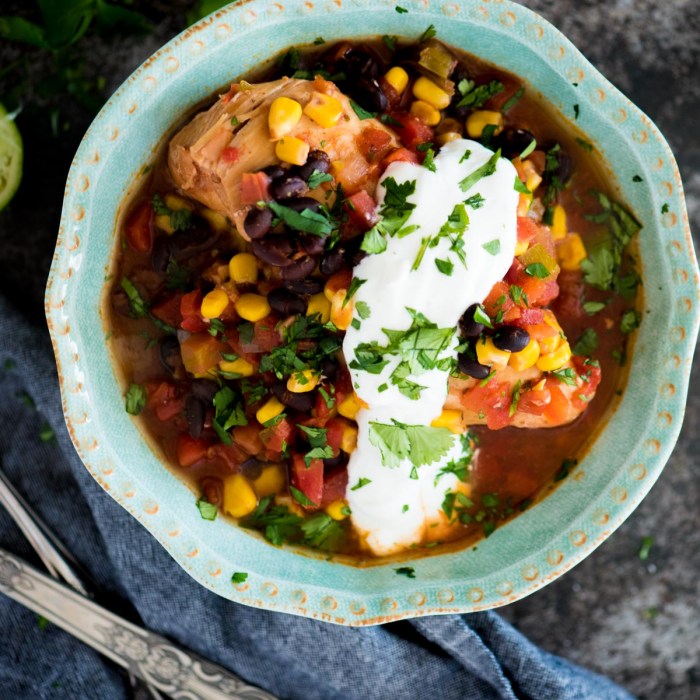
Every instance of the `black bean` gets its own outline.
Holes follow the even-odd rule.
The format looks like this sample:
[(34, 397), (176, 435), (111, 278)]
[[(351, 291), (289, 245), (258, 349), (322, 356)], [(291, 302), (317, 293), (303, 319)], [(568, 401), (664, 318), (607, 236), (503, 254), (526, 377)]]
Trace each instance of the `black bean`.
[(303, 299), (295, 293), (290, 290), (283, 287), (279, 287), (271, 291), (266, 297), (271, 308), (284, 316), (299, 314), (304, 314), (307, 306)]
[(218, 236), (213, 234), (207, 225), (206, 227), (197, 225), (190, 229), (177, 231), (169, 237), (170, 248), (172, 257), (178, 261), (187, 260), (193, 256), (210, 249), (217, 243)]
[(376, 79), (362, 79), (357, 81), (356, 86), (353, 91), (353, 95), (361, 106), (370, 111), (375, 112), (385, 112), (388, 106), (388, 101), (386, 96)]
[(493, 142), (494, 148), (500, 148), (503, 156), (511, 160), (517, 157), (534, 141), (536, 141), (535, 137), (529, 130), (510, 127), (506, 127), (498, 136), (494, 137)]
[(278, 165), (271, 165), (262, 169), (262, 173), (263, 172), (268, 175), (271, 180), (275, 180), (284, 176), (286, 173), (285, 169)]
[(306, 279), (296, 280), (288, 280), (284, 281), (285, 287), (298, 294), (303, 295), (313, 295), (319, 293), (323, 290), (324, 285), (323, 281), (315, 278), (306, 277)]
[(214, 395), (216, 394), (219, 389), (218, 384), (214, 381), (200, 378), (192, 380), (190, 387), (192, 395), (205, 402), (207, 405), (212, 403)]
[(316, 260), (309, 256), (303, 256), (287, 266), (282, 268), (281, 275), (284, 280), (298, 280), (308, 276), (313, 272), (316, 267)]
[(272, 387), (272, 391), (280, 402), (296, 411), (305, 412), (309, 412), (314, 407), (316, 399), (316, 391), (301, 393), (290, 392), (286, 387), (286, 382), (280, 381), (276, 381)]
[(171, 375), (175, 375), (183, 366), (182, 361), (179, 342), (175, 336), (166, 336), (160, 341), (159, 348), (159, 353), (161, 364)]
[(525, 330), (517, 326), (506, 325), (498, 328), (492, 336), (494, 345), (499, 349), (512, 352), (518, 352), (524, 349), (530, 341), (529, 333)]
[(309, 189), (305, 180), (298, 176), (293, 175), (289, 175), (272, 181), (269, 188), (270, 194), (275, 200), (284, 200), (302, 195)]
[(206, 403), (200, 399), (192, 395), (187, 397), (185, 407), (189, 433), (192, 438), (196, 439), (200, 437), (204, 426), (204, 422), (206, 414)]
[[(544, 175), (544, 179), (550, 183), (555, 176), (562, 186), (569, 180), (573, 172), (573, 162), (568, 152), (561, 148), (555, 151), (553, 151), (557, 144), (556, 142), (548, 142), (542, 147), (547, 153), (548, 167)], [(552, 170), (551, 166), (551, 159), (555, 159), (556, 165)]]
[(265, 236), (270, 230), (273, 218), (272, 211), (266, 207), (262, 209), (253, 208), (247, 213), (243, 226), (245, 231), (251, 240), (257, 240)]
[(293, 197), (283, 201), (283, 205), (299, 213), (305, 210), (309, 210), (318, 213), (321, 207), (320, 203), (316, 199), (309, 197)]
[(356, 267), (367, 255), (367, 253), (359, 248), (359, 246), (352, 246), (348, 245), (345, 252), (345, 260), (347, 264), (351, 267)]
[(336, 457), (328, 458), (323, 460), (324, 470), (332, 470), (336, 469), (345, 465), (347, 461), (347, 455), (341, 451)]
[(266, 462), (262, 461), (255, 457), (250, 457), (241, 463), (240, 467), (243, 474), (249, 479), (254, 480), (259, 477)]
[(470, 338), (479, 336), (484, 331), (484, 325), (474, 320), (474, 315), (478, 307), (478, 304), (473, 304), (464, 313), (459, 322), (460, 328), (464, 337)]
[(292, 246), (287, 236), (270, 236), (263, 240), (253, 240), (252, 245), (253, 252), (261, 261), (277, 267), (284, 267), (289, 266), (294, 262), (288, 257), (293, 251)]
[(326, 251), (320, 261), (319, 268), (321, 273), (328, 276), (332, 275), (339, 271), (343, 266), (345, 262), (344, 256), (345, 252), (344, 248), (336, 247), (336, 248)]
[(171, 259), (171, 247), (169, 237), (160, 235), (155, 238), (151, 255), (151, 263), (153, 270), (161, 274), (165, 274)]
[(354, 78), (361, 76), (365, 78), (374, 79), (379, 77), (381, 71), (379, 63), (377, 59), (370, 51), (363, 47), (353, 47), (339, 60), (337, 66), (338, 70), (345, 73), (348, 80), (353, 81)]
[(489, 367), (481, 364), (466, 353), (460, 353), (458, 356), (458, 369), (465, 374), (476, 379), (484, 379), (489, 375), (490, 371)]
[(324, 237), (311, 234), (301, 233), (298, 236), (299, 242), (304, 251), (310, 255), (315, 256), (321, 255), (324, 252), (326, 241)]
[(330, 169), (330, 157), (323, 150), (312, 150), (307, 157), (306, 163), (299, 168), (298, 173), (300, 177), (307, 181), (316, 170), (322, 173), (328, 173)]
[(326, 357), (322, 362), (321, 367), (323, 375), (332, 381), (336, 376), (339, 369), (339, 364), (338, 360), (332, 357)]

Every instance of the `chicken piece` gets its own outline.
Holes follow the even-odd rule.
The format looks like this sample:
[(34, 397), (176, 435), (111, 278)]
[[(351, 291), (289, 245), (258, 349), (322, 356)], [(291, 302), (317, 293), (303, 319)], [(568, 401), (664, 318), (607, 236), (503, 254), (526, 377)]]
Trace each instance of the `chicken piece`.
[[(336, 179), (348, 195), (363, 188), (373, 194), (379, 175), (382, 154), (398, 146), (395, 135), (376, 119), (360, 120), (353, 110), (347, 97), (331, 82), (318, 78), (313, 81), (284, 78), (251, 86), (245, 83), (236, 84), (208, 110), (199, 114), (173, 137), (169, 145), (168, 164), (172, 178), (183, 194), (230, 218), (247, 240), (242, 224), (249, 207), (241, 204), (240, 184), (241, 174), (255, 172), (279, 162), (268, 126), (269, 105), (277, 98), (283, 96), (296, 100), (303, 108), (317, 91), (339, 99), (344, 111), (335, 126), (323, 128), (304, 114), (288, 135), (304, 140), (311, 148), (325, 150), (334, 166)], [(378, 144), (382, 152), (376, 153)]]

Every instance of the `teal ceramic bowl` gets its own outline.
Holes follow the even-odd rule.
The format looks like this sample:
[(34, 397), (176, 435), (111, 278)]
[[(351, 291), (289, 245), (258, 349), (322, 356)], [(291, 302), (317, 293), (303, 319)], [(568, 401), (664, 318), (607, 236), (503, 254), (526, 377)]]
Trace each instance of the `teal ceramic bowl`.
[[(46, 295), (46, 312), (59, 368), (66, 420), (75, 445), (88, 470), (107, 492), (145, 526), (183, 568), (203, 586), (233, 601), (349, 625), (366, 625), (426, 614), (468, 612), (496, 607), (517, 600), (552, 581), (587, 556), (628, 517), (658, 477), (673, 448), (682, 424), (691, 360), (698, 329), (698, 269), (691, 241), (680, 178), (672, 153), (654, 124), (593, 68), (563, 35), (532, 11), (508, 2), (401, 0), (408, 13), (396, 13), (394, 0), (253, 0), (226, 8), (184, 32), (147, 60), (110, 99), (84, 137), (69, 173), (59, 235)], [(639, 241), (645, 296), (643, 320), (634, 348), (628, 385), (621, 402), (574, 473), (552, 494), (472, 549), (411, 560), (416, 579), (397, 576), (391, 564), (359, 568), (276, 547), (222, 519), (204, 521), (193, 506), (193, 493), (160, 463), (123, 407), (123, 396), (112, 367), (98, 298), (115, 244), (115, 222), (125, 194), (173, 122), (213, 92), (290, 45), (350, 37), (389, 34), (415, 38), (432, 22), (442, 40), (467, 50), (522, 77), (568, 119), (579, 104), (579, 126), (613, 168), (622, 197), (645, 223)], [(231, 583), (232, 572), (249, 572), (244, 584)]]

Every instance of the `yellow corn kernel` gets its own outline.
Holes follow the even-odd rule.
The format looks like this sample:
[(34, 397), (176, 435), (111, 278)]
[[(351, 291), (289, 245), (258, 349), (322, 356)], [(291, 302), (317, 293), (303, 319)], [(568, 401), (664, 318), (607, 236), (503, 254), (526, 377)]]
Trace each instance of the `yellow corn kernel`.
[(421, 100), (417, 100), (411, 103), (410, 114), (427, 126), (435, 126), (440, 122), (441, 116), (440, 112), (429, 103)]
[(257, 282), (258, 272), (258, 266), (256, 257), (249, 253), (240, 253), (233, 256), (229, 262), (229, 271), (231, 279), (238, 284), (251, 283)]
[(343, 114), (343, 106), (339, 100), (332, 96), (320, 92), (314, 91), (309, 101), (303, 109), (303, 113), (323, 128), (329, 128), (336, 125)]
[(225, 477), (223, 483), (223, 498), (222, 507), (225, 512), (234, 517), (239, 518), (247, 516), (256, 508), (258, 500), (256, 494), (248, 480), (242, 474), (238, 473)]
[[(527, 216), (532, 204), (533, 198), (533, 194), (519, 193), (519, 198), (517, 210), (517, 216), (522, 217)], [(522, 252), (524, 252), (527, 248), (527, 244), (525, 248)]]
[(281, 491), (285, 484), (285, 477), (282, 471), (278, 465), (271, 464), (263, 468), (259, 476), (253, 482), (254, 488), (259, 498), (263, 498), (270, 495), (275, 494)]
[(544, 372), (549, 372), (557, 370), (563, 367), (571, 358), (571, 350), (568, 342), (564, 341), (555, 351), (539, 357), (536, 364), (538, 369)]
[(279, 493), (274, 496), (275, 505), (286, 507), (291, 513), (300, 517), (306, 517), (306, 512), (302, 506), (293, 498), (287, 494)]
[(254, 322), (260, 320), (270, 314), (271, 308), (265, 296), (252, 293), (247, 293), (242, 295), (235, 303), (235, 308), (240, 317), (248, 321)]
[(570, 233), (562, 240), (557, 244), (557, 255), (562, 269), (569, 271), (574, 271), (580, 269), (581, 262), (587, 257), (587, 253), (581, 237), (576, 233)]
[(529, 246), (529, 241), (518, 241), (515, 248), (514, 255), (519, 256), (526, 252)]
[(272, 397), (256, 411), (256, 418), (259, 423), (263, 424), (271, 420), (284, 411), (285, 407), (276, 397)]
[(302, 165), (306, 162), (310, 148), (309, 145), (300, 139), (291, 136), (287, 136), (276, 142), (276, 156), (282, 161), (295, 165)]
[(466, 127), (468, 135), (472, 138), (480, 138), (486, 126), (491, 125), (497, 126), (494, 135), (499, 134), (503, 127), (503, 116), (500, 112), (485, 110), (478, 110), (470, 114), (466, 121)]
[(300, 372), (296, 372), (291, 375), (287, 381), (287, 389), (292, 392), (297, 393), (305, 393), (313, 390), (319, 382), (319, 374), (310, 369), (306, 369)]
[(531, 192), (535, 191), (542, 181), (542, 176), (538, 173), (534, 164), (531, 160), (527, 159), (521, 162), (522, 171), (525, 176), (525, 185)]
[(180, 196), (172, 193), (169, 193), (164, 196), (164, 204), (172, 211), (177, 211), (185, 209), (191, 212), (193, 212), (195, 208), (192, 203)]
[(222, 233), (230, 228), (229, 222), (225, 216), (209, 208), (205, 208), (200, 211), (200, 215), (208, 222), (213, 231), (217, 233)]
[(287, 97), (278, 97), (271, 103), (268, 115), (268, 123), (271, 139), (278, 140), (290, 133), (299, 121), (302, 114), (302, 108), (299, 102)]
[(554, 240), (560, 240), (566, 237), (567, 231), (567, 219), (566, 212), (563, 206), (556, 204), (553, 210), (552, 221), (550, 228)]
[(358, 430), (356, 426), (349, 424), (344, 424), (340, 445), (342, 451), (348, 454), (352, 453), (357, 447)]
[(348, 516), (349, 510), (347, 503), (343, 500), (337, 500), (325, 506), (324, 510), (333, 520), (340, 521), (344, 519)]
[(455, 434), (461, 434), (464, 432), (462, 412), (459, 410), (447, 409), (443, 409), (440, 415), (431, 422), (432, 427), (438, 427), (446, 428)]
[(161, 214), (155, 216), (154, 221), (155, 226), (160, 230), (168, 234), (172, 234), (175, 230), (171, 223), (170, 216), (169, 214)]
[(510, 353), (509, 364), (514, 370), (519, 372), (534, 366), (540, 355), (540, 346), (537, 340), (532, 337), (527, 345), (522, 351)]
[(448, 93), (424, 76), (420, 76), (413, 85), (413, 95), (419, 100), (426, 102), (438, 110), (445, 109), (450, 103), (450, 97)]
[(436, 140), (438, 145), (442, 146), (452, 141), (462, 138), (461, 134), (457, 132), (446, 132), (437, 136)]
[(358, 397), (354, 392), (346, 397), (338, 406), (338, 413), (342, 416), (354, 420), (360, 409), (369, 407), (360, 397)]
[(340, 330), (346, 330), (350, 324), (352, 320), (354, 309), (354, 302), (352, 299), (346, 302), (347, 290), (343, 289), (339, 289), (335, 293), (331, 302), (330, 317), (331, 322)]
[(333, 160), (331, 163), (331, 174), (336, 178), (343, 169), (344, 169), (345, 165), (344, 161), (340, 160)]
[(200, 313), (203, 317), (209, 319), (218, 318), (225, 310), (229, 303), (229, 298), (225, 291), (221, 289), (214, 289), (205, 295), (202, 301)]
[(544, 338), (540, 339), (539, 343), (540, 349), (540, 354), (545, 355), (552, 353), (558, 348), (562, 341), (561, 335), (557, 334), (558, 335), (551, 336)]
[(331, 303), (323, 292), (320, 292), (310, 297), (307, 307), (306, 315), (310, 316), (315, 314), (319, 314), (321, 323), (326, 324), (330, 319)]
[(480, 364), (496, 368), (496, 369), (505, 367), (508, 363), (511, 354), (509, 351), (501, 350), (494, 345), (492, 338), (482, 338), (476, 344), (477, 359)]
[(229, 361), (223, 360), (219, 362), (219, 369), (225, 372), (247, 377), (252, 375), (256, 368), (248, 361), (242, 358), (239, 358), (233, 361)]
[(388, 84), (400, 95), (405, 91), (409, 81), (409, 75), (404, 69), (398, 66), (393, 66), (384, 76), (384, 77)]

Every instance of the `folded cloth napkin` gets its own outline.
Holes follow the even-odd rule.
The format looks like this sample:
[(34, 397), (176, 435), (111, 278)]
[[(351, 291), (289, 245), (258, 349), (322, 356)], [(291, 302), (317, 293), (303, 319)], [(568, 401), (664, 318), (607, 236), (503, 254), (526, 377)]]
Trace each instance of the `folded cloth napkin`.
[[(65, 428), (53, 355), (46, 328), (31, 325), (0, 296), (0, 456), (4, 472), (102, 586), (134, 604), (147, 627), (228, 668), (252, 684), (262, 687), (279, 697), (306, 700), (386, 700), (532, 698), (539, 700), (620, 699), (632, 696), (604, 678), (537, 648), (494, 613), (427, 617), (369, 628), (346, 628), (299, 617), (247, 607), (224, 600), (194, 582), (136, 520), (106, 495), (81, 464)], [(55, 698), (110, 700), (129, 697), (122, 676), (94, 651), (0, 594), (0, 699)], [(34, 561), (30, 548), (4, 510), (0, 514), (0, 546)]]

